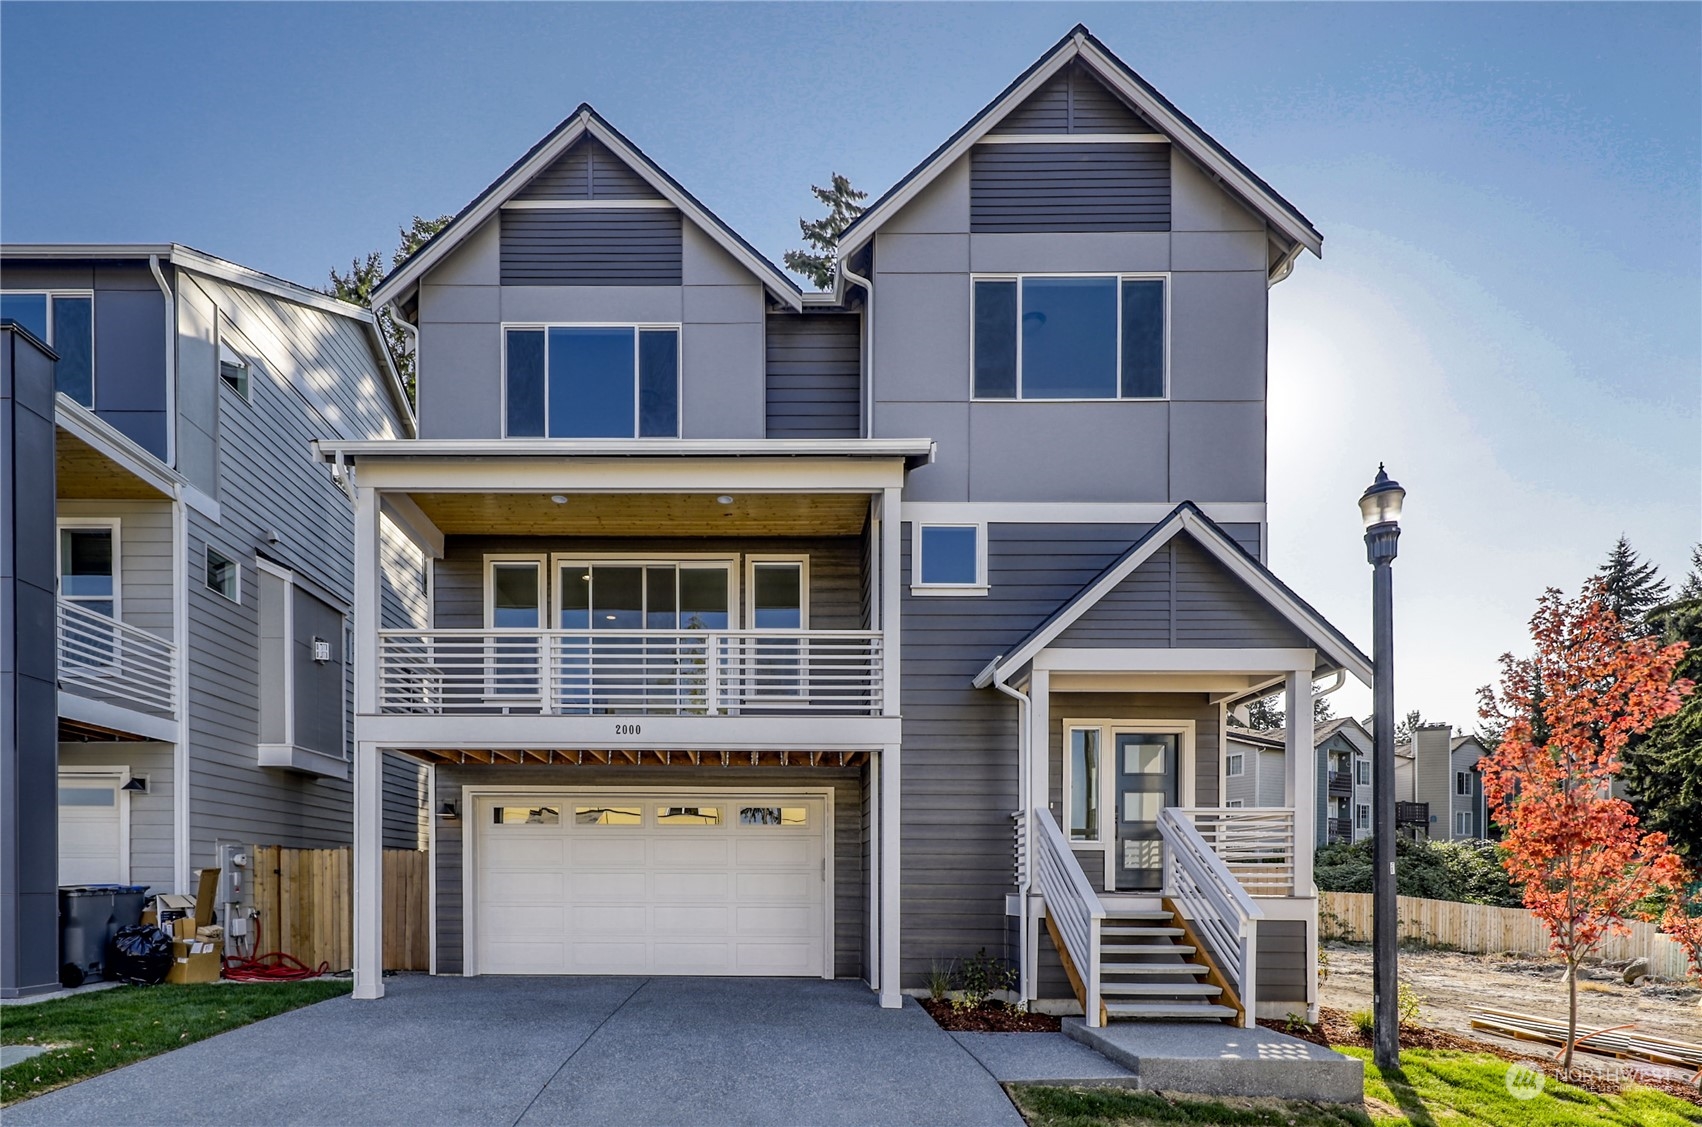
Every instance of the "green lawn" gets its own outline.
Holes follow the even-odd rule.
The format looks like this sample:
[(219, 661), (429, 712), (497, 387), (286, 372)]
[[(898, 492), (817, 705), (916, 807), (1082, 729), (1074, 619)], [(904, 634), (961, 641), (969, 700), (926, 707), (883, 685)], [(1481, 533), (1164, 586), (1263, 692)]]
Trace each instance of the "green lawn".
[(0, 1044), (53, 1044), (49, 1052), (0, 1070), (0, 1104), (14, 1102), (283, 1012), (348, 993), (348, 981), (320, 980), (284, 983), (125, 986), (38, 1003), (0, 1007)]
[(1633, 1087), (1621, 1095), (1599, 1095), (1549, 1081), (1540, 1093), (1527, 1100), (1518, 1099), (1507, 1089), (1508, 1062), (1490, 1055), (1436, 1050), (1407, 1050), (1402, 1053), (1403, 1071), (1387, 1078), (1371, 1065), (1369, 1050), (1342, 1048), (1343, 1053), (1366, 1060), (1365, 1107), (1254, 1100), (1171, 1099), (1154, 1093), (1107, 1089), (1070, 1089), (1030, 1085), (1013, 1085), (1012, 1096), (1032, 1127), (1154, 1127), (1171, 1124), (1224, 1125), (1228, 1127), (1514, 1127), (1695, 1127), (1702, 1124), (1702, 1108), (1649, 1088)]

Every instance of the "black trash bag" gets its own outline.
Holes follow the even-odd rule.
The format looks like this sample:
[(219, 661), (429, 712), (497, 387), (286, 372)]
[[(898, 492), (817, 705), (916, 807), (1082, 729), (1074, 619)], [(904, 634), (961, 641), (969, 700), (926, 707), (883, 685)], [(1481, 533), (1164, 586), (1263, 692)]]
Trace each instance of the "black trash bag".
[(145, 924), (120, 928), (114, 936), (109, 969), (110, 976), (126, 983), (148, 985), (158, 984), (167, 976), (173, 965), (173, 941), (171, 936), (157, 927)]

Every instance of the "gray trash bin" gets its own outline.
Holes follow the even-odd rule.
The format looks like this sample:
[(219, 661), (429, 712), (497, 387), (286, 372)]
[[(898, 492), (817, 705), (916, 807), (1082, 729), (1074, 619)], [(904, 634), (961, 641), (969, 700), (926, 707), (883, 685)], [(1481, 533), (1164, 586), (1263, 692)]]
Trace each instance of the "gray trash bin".
[(108, 945), (113, 934), (116, 886), (62, 886), (59, 891), (61, 963), (61, 983), (68, 987), (104, 979)]
[(120, 928), (139, 925), (146, 900), (146, 895), (150, 886), (142, 885), (117, 885), (114, 895), (113, 935)]

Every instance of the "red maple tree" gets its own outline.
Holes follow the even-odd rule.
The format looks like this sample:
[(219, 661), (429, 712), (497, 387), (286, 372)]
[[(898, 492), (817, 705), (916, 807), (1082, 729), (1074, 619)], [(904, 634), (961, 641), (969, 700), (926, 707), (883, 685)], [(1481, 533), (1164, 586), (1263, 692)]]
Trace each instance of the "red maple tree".
[(1486, 720), (1506, 725), (1500, 745), (1480, 766), (1491, 811), (1504, 830), (1505, 865), (1514, 882), (1524, 887), (1524, 903), (1548, 928), (1554, 950), (1565, 958), (1569, 991), (1568, 1037), (1562, 1067), (1570, 1068), (1577, 1031), (1577, 971), (1579, 963), (1607, 936), (1626, 930), (1624, 920), (1647, 898), (1678, 883), (1682, 867), (1661, 833), (1640, 834), (1633, 807), (1610, 792), (1627, 739), (1677, 709), (1694, 683), (1673, 678), (1684, 644), (1662, 646), (1653, 638), (1627, 639), (1596, 581), (1571, 601), (1555, 588), (1545, 591), (1529, 624), (1536, 652), (1526, 659), (1503, 654), (1500, 694), (1487, 686), (1480, 690), (1481, 713)]
[(1660, 923), (1661, 931), (1681, 945), (1687, 954), (1693, 973), (1702, 978), (1702, 872), (1688, 874), (1684, 879), (1688, 882), (1688, 893), (1683, 885), (1675, 889)]

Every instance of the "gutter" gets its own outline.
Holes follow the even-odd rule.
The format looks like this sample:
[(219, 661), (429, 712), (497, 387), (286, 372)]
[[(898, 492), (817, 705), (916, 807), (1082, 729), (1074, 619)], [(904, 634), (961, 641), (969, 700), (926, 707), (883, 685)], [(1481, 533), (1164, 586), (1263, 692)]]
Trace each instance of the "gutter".
[(874, 427), (873, 413), (875, 377), (875, 294), (871, 280), (855, 273), (847, 265), (842, 255), (838, 260), (839, 271), (842, 277), (864, 288), (866, 294), (864, 336), (867, 343), (864, 353), (866, 360), (866, 377), (863, 382), (864, 418), (863, 432), (865, 437), (873, 437)]
[(1033, 811), (1030, 792), (1030, 712), (1032, 704), (1028, 695), (1010, 686), (1001, 679), (993, 682), (993, 687), (1018, 702), (1019, 746), (1019, 815), (1024, 825), (1024, 848), (1018, 875), (1019, 934), (1022, 945), (1019, 961), (1019, 995), (1025, 1006), (1030, 998), (1034, 971), (1029, 958), (1029, 929), (1032, 858), (1036, 828), (1033, 824)]

